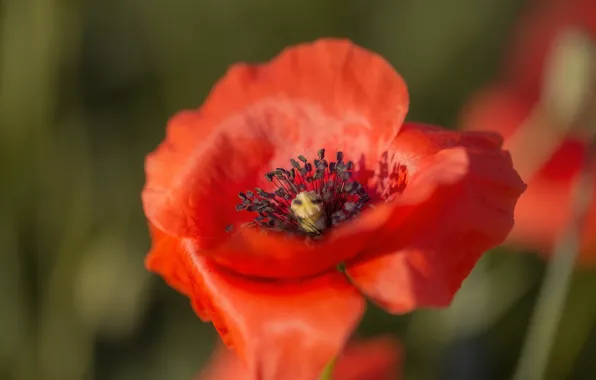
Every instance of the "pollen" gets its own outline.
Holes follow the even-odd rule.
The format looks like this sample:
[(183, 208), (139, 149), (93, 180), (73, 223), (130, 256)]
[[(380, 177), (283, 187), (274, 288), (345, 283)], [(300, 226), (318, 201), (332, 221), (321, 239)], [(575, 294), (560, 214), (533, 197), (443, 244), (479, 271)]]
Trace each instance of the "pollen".
[(291, 210), (293, 214), (297, 219), (302, 229), (310, 233), (318, 231), (323, 231), (326, 227), (324, 217), (323, 201), (321, 196), (317, 193), (313, 191), (306, 192), (301, 192), (291, 201)]
[(325, 149), (319, 149), (317, 158), (311, 163), (302, 155), (290, 160), (291, 169), (278, 168), (265, 174), (266, 179), (273, 187), (269, 192), (257, 187), (254, 191), (242, 192), (238, 194), (242, 202), (236, 206), (236, 210), (259, 213), (250, 224), (261, 228), (316, 237), (321, 236), (325, 230), (354, 217), (369, 202), (370, 198), (363, 186), (352, 178), (354, 164), (350, 161), (345, 162), (343, 152), (337, 152), (335, 161), (328, 162), (325, 158)]

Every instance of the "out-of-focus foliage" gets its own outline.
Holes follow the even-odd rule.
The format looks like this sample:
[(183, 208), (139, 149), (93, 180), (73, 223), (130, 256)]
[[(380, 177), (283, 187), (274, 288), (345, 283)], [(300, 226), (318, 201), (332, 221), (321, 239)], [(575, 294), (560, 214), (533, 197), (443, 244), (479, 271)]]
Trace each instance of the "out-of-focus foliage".
[[(523, 2), (516, 0), (286, 0), (114, 0), (96, 1), (4, 0), (0, 2), (0, 200), (0, 378), (20, 380), (121, 379), (190, 379), (206, 361), (217, 338), (211, 326), (196, 319), (187, 300), (144, 270), (143, 259), (149, 245), (140, 201), (144, 157), (162, 138), (166, 121), (177, 110), (200, 105), (211, 87), (233, 61), (266, 61), (287, 45), (324, 36), (344, 36), (387, 57), (409, 83), (412, 100), (410, 119), (452, 126), (464, 98), (495, 75), (502, 49)], [(515, 255), (502, 251), (489, 254), (466, 282), (453, 307), (443, 311), (422, 311), (399, 318), (370, 310), (360, 328), (363, 335), (390, 331), (405, 341), (407, 379), (506, 379), (514, 368), (544, 265), (533, 255)], [(551, 359), (551, 379), (596, 377), (596, 302), (591, 300), (596, 289), (596, 274), (587, 270), (576, 274)]]

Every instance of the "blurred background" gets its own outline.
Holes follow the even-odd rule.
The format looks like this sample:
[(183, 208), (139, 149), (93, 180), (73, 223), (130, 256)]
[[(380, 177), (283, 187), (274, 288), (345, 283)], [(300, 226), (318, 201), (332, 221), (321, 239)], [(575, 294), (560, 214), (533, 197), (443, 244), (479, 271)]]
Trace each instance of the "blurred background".
[[(0, 0), (0, 261), (0, 379), (31, 380), (192, 379), (206, 363), (218, 338), (211, 325), (199, 322), (186, 299), (144, 269), (143, 260), (150, 244), (140, 201), (144, 157), (162, 140), (167, 119), (179, 109), (199, 107), (214, 83), (234, 61), (267, 61), (288, 45), (325, 36), (347, 37), (387, 58), (406, 79), (412, 96), (409, 119), (456, 128), (485, 128), (481, 121), (500, 126), (507, 137), (521, 124), (532, 135), (513, 151), (516, 160), (539, 146), (542, 134), (555, 137), (522, 175), (528, 184), (562, 144), (570, 139), (571, 148), (558, 156), (557, 173), (573, 166), (569, 175), (546, 176), (563, 187), (573, 184), (585, 152), (584, 133), (574, 134), (576, 122), (557, 117), (549, 106), (566, 100), (544, 101), (542, 67), (555, 29), (576, 28), (596, 38), (596, 4), (591, 0), (374, 0), (101, 0)], [(364, 336), (391, 333), (401, 341), (406, 352), (402, 379), (510, 379), (521, 360), (533, 367), (537, 356), (547, 363), (541, 379), (596, 379), (596, 258), (596, 245), (583, 247), (578, 264), (567, 273), (550, 273), (576, 261), (572, 252), (556, 266), (549, 257), (563, 222), (544, 232), (532, 223), (532, 214), (543, 221), (567, 220), (554, 211), (568, 207), (560, 198), (541, 198), (529, 206), (519, 238), (485, 256), (464, 285), (453, 306), (445, 311), (422, 310), (406, 316), (391, 316), (371, 306), (357, 334)], [(585, 89), (588, 78), (564, 71), (574, 62), (562, 65), (552, 76), (565, 78)], [(554, 299), (549, 305), (540, 294), (549, 278)], [(533, 335), (527, 331), (537, 319), (550, 328)], [(586, 60), (584, 47), (561, 55)], [(537, 192), (544, 195), (552, 185)]]

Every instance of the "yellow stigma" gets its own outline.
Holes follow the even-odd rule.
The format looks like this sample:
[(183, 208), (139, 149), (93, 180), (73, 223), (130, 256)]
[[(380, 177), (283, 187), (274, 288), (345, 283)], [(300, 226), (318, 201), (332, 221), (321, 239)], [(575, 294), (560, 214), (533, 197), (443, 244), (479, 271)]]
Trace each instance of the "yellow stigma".
[(308, 192), (300, 192), (291, 203), (291, 209), (294, 215), (297, 219), (302, 229), (308, 232), (313, 233), (320, 232), (325, 229), (325, 221), (323, 217), (323, 204), (321, 196), (313, 191)]

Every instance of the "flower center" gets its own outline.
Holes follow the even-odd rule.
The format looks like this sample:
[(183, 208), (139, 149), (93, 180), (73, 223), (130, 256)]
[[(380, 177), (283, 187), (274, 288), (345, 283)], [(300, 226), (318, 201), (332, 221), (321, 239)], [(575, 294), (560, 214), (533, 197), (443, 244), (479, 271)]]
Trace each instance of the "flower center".
[(298, 157), (298, 161), (294, 159), (290, 160), (292, 168), (288, 170), (279, 168), (266, 174), (266, 178), (277, 187), (273, 192), (267, 192), (259, 188), (245, 193), (238, 193), (242, 202), (235, 207), (237, 211), (249, 211), (259, 213), (251, 224), (274, 230), (300, 233), (311, 236), (319, 236), (327, 229), (337, 224), (350, 219), (360, 212), (370, 198), (361, 184), (351, 178), (354, 165), (351, 161), (343, 162), (343, 152), (337, 152), (336, 161), (328, 162), (325, 158), (325, 149), (319, 149), (317, 158), (312, 164), (302, 155)]
[(320, 195), (313, 191), (305, 191), (300, 193), (291, 201), (291, 210), (293, 214), (297, 219), (302, 229), (308, 232), (313, 232), (325, 230), (324, 211), (322, 205), (322, 199)]

